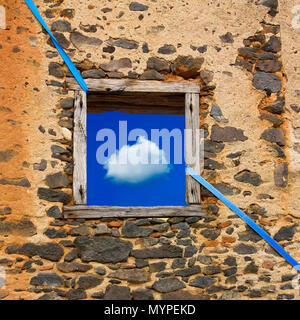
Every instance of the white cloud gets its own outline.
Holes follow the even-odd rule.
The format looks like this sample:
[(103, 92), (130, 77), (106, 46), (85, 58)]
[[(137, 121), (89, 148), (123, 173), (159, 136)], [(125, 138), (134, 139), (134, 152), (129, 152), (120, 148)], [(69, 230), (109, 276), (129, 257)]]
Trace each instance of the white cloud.
[(144, 136), (139, 136), (136, 143), (130, 146), (128, 145), (124, 146), (118, 151), (111, 155), (104, 167), (107, 171), (106, 177), (112, 179), (117, 183), (139, 183), (160, 175), (167, 174), (170, 170), (170, 166), (167, 162), (165, 152), (158, 147), (155, 143), (148, 140)]

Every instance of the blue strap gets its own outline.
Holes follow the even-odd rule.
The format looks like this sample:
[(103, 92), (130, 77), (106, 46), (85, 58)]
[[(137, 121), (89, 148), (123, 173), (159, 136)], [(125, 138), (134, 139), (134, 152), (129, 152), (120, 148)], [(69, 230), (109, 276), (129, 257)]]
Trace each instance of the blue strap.
[(284, 258), (298, 271), (300, 271), (300, 265), (267, 233), (252, 220), (242, 211), (235, 205), (230, 201), (220, 192), (209, 183), (202, 177), (195, 172), (194, 170), (187, 166), (186, 169), (186, 173), (193, 177), (197, 181), (206, 188), (219, 199), (242, 219), (256, 232), (267, 242)]
[(86, 84), (81, 75), (71, 60), (65, 52), (61, 47), (53, 35), (43, 19), (40, 14), (37, 8), (33, 2), (32, 0), (25, 0), (26, 3), (32, 12), (33, 14), (39, 22), (48, 33), (53, 43), (57, 49), (59, 53), (78, 83), (81, 87), (86, 93), (88, 92), (88, 88)]

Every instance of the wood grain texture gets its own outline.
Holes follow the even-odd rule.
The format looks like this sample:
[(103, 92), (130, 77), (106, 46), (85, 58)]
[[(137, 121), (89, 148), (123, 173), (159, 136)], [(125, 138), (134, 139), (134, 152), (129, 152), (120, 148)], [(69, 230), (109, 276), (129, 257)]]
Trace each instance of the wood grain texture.
[(105, 217), (160, 217), (189, 216), (207, 216), (204, 209), (200, 206), (193, 205), (187, 206), (174, 206), (152, 207), (126, 207), (104, 206), (90, 206), (79, 205), (75, 206), (65, 206), (63, 212), (64, 210), (64, 218), (89, 218), (91, 219)]
[(83, 90), (75, 92), (74, 113), (74, 117), (73, 156), (74, 167), (73, 172), (73, 196), (75, 204), (86, 204), (87, 185), (86, 168), (86, 155), (87, 151), (86, 130), (87, 99), (86, 94)]
[[(200, 174), (200, 135), (199, 101), (199, 94), (186, 93), (185, 97), (185, 161), (186, 165), (190, 166), (196, 173)], [(191, 177), (186, 174), (186, 193), (185, 198), (187, 204), (198, 204), (201, 202), (200, 189), (200, 184)]]
[(113, 93), (109, 93), (93, 92), (88, 95), (88, 112), (93, 113), (109, 112), (113, 111), (130, 113), (141, 114), (177, 114), (184, 115), (185, 109), (185, 96), (184, 94), (156, 93), (139, 92), (131, 93), (133, 92)]
[[(179, 81), (181, 82), (172, 81), (143, 80), (123, 79), (86, 79), (85, 81), (90, 91), (117, 92), (167, 92), (176, 94), (177, 93), (200, 93), (200, 88), (199, 83), (190, 81)], [(80, 90), (80, 87), (77, 82), (74, 78), (66, 78), (66, 82), (69, 88), (75, 90)]]

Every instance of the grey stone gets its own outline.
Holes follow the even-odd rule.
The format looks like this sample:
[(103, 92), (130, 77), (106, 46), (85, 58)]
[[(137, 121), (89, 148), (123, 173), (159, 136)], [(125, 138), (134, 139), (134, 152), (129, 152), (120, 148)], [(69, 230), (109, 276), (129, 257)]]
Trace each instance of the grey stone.
[[(67, 49), (70, 45), (70, 43), (62, 33), (58, 32), (53, 32), (53, 35), (59, 44), (63, 49)], [(50, 37), (47, 43), (54, 48), (56, 48), (51, 39)]]
[(204, 61), (204, 58), (194, 58), (191, 56), (180, 56), (174, 61), (174, 65), (176, 72), (177, 75), (181, 76), (186, 79), (191, 78), (193, 78), (199, 75), (201, 67)]
[(186, 259), (182, 258), (176, 258), (178, 259), (174, 259), (174, 260), (171, 267), (174, 269), (180, 268), (184, 268), (186, 263)]
[(186, 247), (184, 253), (184, 257), (191, 257), (199, 250), (194, 246), (190, 245)]
[(23, 177), (25, 178), (17, 179), (10, 179), (4, 178), (0, 179), (0, 184), (5, 185), (9, 185), (25, 187), (30, 187), (31, 185), (27, 178), (28, 177)]
[(93, 267), (87, 264), (83, 264), (76, 262), (66, 263), (68, 262), (62, 262), (64, 263), (59, 263), (57, 266), (58, 270), (65, 273), (80, 272), (85, 272), (91, 269)]
[(233, 267), (223, 270), (224, 274), (224, 276), (228, 277), (236, 273), (237, 271), (237, 267)]
[(161, 279), (157, 281), (154, 282), (152, 286), (153, 289), (159, 292), (164, 293), (175, 291), (186, 287), (185, 284), (178, 279), (176, 278), (164, 278), (166, 279)]
[[(276, 59), (276, 56), (272, 53), (267, 52), (261, 53), (260, 54), (261, 50), (259, 48), (251, 47), (252, 48), (244, 47), (246, 48), (242, 48), (238, 49), (239, 55), (247, 59), (252, 59), (269, 60)], [(252, 66), (251, 69), (248, 71), (251, 71), (252, 70)]]
[(140, 78), (142, 80), (157, 80), (161, 81), (164, 80), (164, 75), (160, 73), (153, 69), (154, 70), (148, 70), (143, 73)]
[(199, 255), (197, 259), (200, 263), (207, 265), (211, 264), (213, 260), (212, 259), (210, 256)]
[(64, 229), (60, 229), (58, 230), (54, 228), (48, 228), (44, 233), (47, 237), (51, 239), (58, 238), (63, 238), (67, 237), (66, 231)]
[(60, 11), (60, 16), (62, 17), (73, 18), (74, 16), (74, 14), (75, 10), (73, 9), (68, 8), (66, 9), (62, 9), (64, 10)]
[(53, 294), (45, 293), (47, 294), (44, 294), (37, 299), (38, 300), (64, 300), (63, 298)]
[(232, 34), (229, 32), (228, 32), (225, 34), (220, 36), (219, 38), (220, 38), (222, 42), (227, 43), (232, 43), (234, 42)]
[(80, 226), (70, 229), (69, 234), (73, 236), (88, 236), (90, 232), (88, 226), (86, 225), (80, 225)]
[(158, 53), (163, 54), (172, 54), (176, 52), (176, 48), (172, 45), (170, 44), (166, 44), (164, 45), (158, 49)]
[(64, 20), (58, 20), (54, 22), (53, 22), (51, 26), (51, 31), (67, 32), (71, 32), (71, 25), (68, 21)]
[(144, 237), (146, 237), (150, 235), (153, 231), (151, 228), (144, 228), (137, 226), (133, 223), (130, 221), (126, 221), (123, 225), (122, 229), (121, 230), (123, 236), (127, 238)]
[(60, 100), (60, 106), (64, 109), (68, 109), (73, 108), (74, 104), (74, 98), (70, 97), (66, 97), (68, 98), (64, 98)]
[(270, 112), (276, 114), (280, 114), (284, 112), (284, 108), (285, 100), (283, 97), (278, 97), (277, 101), (274, 103), (270, 105), (264, 106), (262, 109)]
[(283, 129), (275, 128), (269, 128), (264, 131), (261, 136), (261, 139), (263, 139), (272, 143), (275, 143), (279, 145), (280, 146), (284, 146), (285, 144), (285, 132)]
[(239, 298), (239, 294), (238, 292), (234, 290), (231, 290), (226, 292), (221, 295), (220, 300), (238, 300)]
[(212, 153), (212, 154), (221, 152), (224, 148), (225, 146), (224, 144), (209, 140), (204, 140), (204, 148), (205, 152), (207, 152)]
[(78, 300), (87, 298), (86, 292), (81, 289), (70, 289), (67, 293), (66, 295), (69, 300)]
[(19, 254), (27, 256), (32, 257), (36, 255), (41, 257), (42, 258), (52, 261), (59, 261), (62, 256), (63, 256), (64, 252), (61, 246), (60, 247), (57, 243), (53, 243), (41, 244), (40, 245), (32, 243), (26, 243), (20, 247), (14, 246), (8, 246), (6, 250), (7, 254)]
[(137, 289), (132, 291), (132, 294), (133, 300), (154, 300), (154, 297), (151, 291), (152, 290), (141, 288), (137, 288)]
[(89, 78), (100, 79), (105, 77), (105, 72), (104, 72), (101, 70), (96, 69), (92, 69), (90, 70), (86, 70), (82, 72), (82, 76), (84, 79)]
[(131, 2), (129, 6), (129, 9), (132, 11), (147, 11), (149, 7), (146, 5), (141, 4), (137, 2)]
[(102, 40), (99, 39), (94, 37), (88, 37), (84, 35), (77, 31), (73, 32), (72, 32), (70, 36), (70, 39), (74, 46), (78, 48), (79, 49), (83, 47), (81, 46), (88, 45), (95, 46), (99, 46), (102, 44)]
[(96, 292), (94, 292), (91, 296), (92, 298), (97, 299), (103, 299), (104, 297), (104, 292), (100, 291)]
[(288, 164), (284, 162), (282, 163), (281, 163), (275, 168), (274, 173), (274, 179), (275, 185), (279, 187), (284, 188), (287, 186), (288, 178)]
[(225, 168), (223, 163), (221, 163), (211, 159), (206, 159), (204, 162), (204, 169), (212, 170), (216, 170), (223, 169)]
[(278, 0), (261, 0), (256, 4), (263, 5), (270, 8), (277, 9), (278, 5)]
[(131, 251), (131, 255), (135, 257), (136, 258), (144, 259), (151, 258), (182, 258), (183, 249), (177, 246), (167, 245), (162, 245), (161, 247), (145, 249), (136, 249)]
[(258, 267), (254, 264), (256, 263), (252, 262), (248, 264), (244, 270), (244, 273), (249, 274), (247, 273), (252, 273), (256, 274), (258, 271)]
[(142, 48), (143, 53), (149, 53), (150, 49), (149, 51), (148, 44), (147, 43), (143, 43)]
[(213, 104), (210, 112), (210, 116), (214, 118), (217, 122), (228, 123), (228, 120), (224, 118), (223, 114), (220, 107), (215, 104)]
[(112, 53), (116, 50), (115, 49), (113, 46), (107, 45), (109, 46), (103, 47), (103, 52)]
[(38, 188), (38, 194), (39, 198), (50, 202), (61, 202), (64, 204), (66, 204), (70, 202), (71, 198), (72, 197), (68, 194), (64, 192), (59, 190), (55, 190), (44, 188)]
[(210, 229), (205, 229), (201, 231), (200, 234), (204, 236), (206, 238), (211, 239), (209, 240), (214, 240), (218, 238), (219, 236), (219, 232), (214, 231), (216, 230)]
[(251, 241), (256, 243), (257, 242), (261, 240), (262, 240), (261, 236), (259, 236), (256, 232), (252, 231), (245, 233), (240, 233), (238, 234), (240, 242), (241, 241)]
[[(233, 195), (235, 190), (235, 189), (231, 187), (228, 185), (220, 183), (216, 183), (212, 184), (216, 189), (225, 195)], [(207, 190), (203, 190), (202, 193), (202, 195), (207, 197), (212, 196), (214, 195)]]
[(277, 145), (273, 145), (272, 147), (271, 145), (271, 150), (274, 150), (276, 152), (276, 156), (280, 158), (286, 158), (285, 154), (283, 149)]
[(71, 262), (77, 258), (77, 253), (76, 249), (72, 249), (70, 252), (65, 255), (64, 260), (66, 262)]
[(280, 62), (276, 60), (263, 60), (265, 61), (261, 61), (256, 64), (256, 69), (259, 71), (271, 73), (278, 72), (281, 70), (282, 66), (281, 62)]
[(283, 124), (284, 121), (282, 119), (275, 116), (269, 113), (262, 113), (261, 111), (259, 118), (262, 120), (266, 120), (270, 122), (273, 126), (274, 127), (278, 127)]
[(196, 278), (191, 281), (190, 281), (189, 285), (193, 287), (195, 287), (203, 289), (207, 288), (214, 284), (216, 281), (216, 279), (210, 277), (198, 276)]
[(166, 264), (166, 262), (155, 262), (157, 263), (153, 263), (149, 265), (149, 268), (150, 272), (159, 272), (165, 270)]
[(49, 208), (46, 212), (48, 217), (53, 217), (51, 218), (59, 219), (63, 218), (62, 214), (58, 206), (53, 206)]
[(219, 267), (221, 266), (210, 265), (208, 266), (206, 266), (203, 271), (203, 274), (206, 275), (211, 275), (216, 274), (221, 272), (223, 270)]
[(129, 40), (123, 39), (117, 39), (115, 40), (109, 40), (108, 42), (109, 44), (114, 46), (123, 48), (124, 49), (128, 49), (130, 50), (137, 49), (139, 45), (138, 44), (136, 41)]
[(108, 275), (109, 278), (116, 278), (120, 280), (125, 280), (131, 283), (141, 283), (148, 282), (150, 279), (150, 273), (144, 270), (132, 269), (127, 270), (125, 269), (120, 269)]
[(64, 71), (61, 66), (62, 65), (58, 65), (60, 64), (54, 62), (50, 62), (49, 66), (48, 67), (49, 75), (51, 75), (55, 76), (59, 78), (63, 78), (64, 76)]
[(128, 58), (121, 58), (117, 60), (111, 60), (109, 63), (105, 64), (100, 64), (100, 68), (107, 72), (112, 72), (120, 70), (118, 69), (127, 68), (131, 68), (132, 66), (131, 60)]
[(168, 72), (170, 71), (169, 63), (166, 60), (154, 57), (150, 57), (147, 61), (147, 68), (149, 69), (153, 69), (159, 72), (165, 71)]
[(71, 120), (66, 119), (68, 120), (59, 120), (59, 123), (58, 121), (59, 126), (69, 129), (72, 129), (73, 127), (73, 121)]
[(239, 254), (252, 254), (257, 252), (257, 249), (254, 247), (250, 245), (247, 245), (242, 243), (240, 244), (235, 247), (234, 248), (234, 252), (238, 253)]
[(281, 228), (280, 229), (275, 235), (274, 238), (277, 241), (282, 241), (286, 240), (288, 241), (292, 240), (296, 230), (296, 226), (294, 225), (290, 226), (285, 226)]
[(103, 267), (97, 267), (95, 270), (96, 273), (100, 275), (105, 275), (106, 273), (106, 269)]
[(164, 233), (162, 232), (167, 232), (170, 225), (168, 224), (170, 223), (165, 222), (167, 223), (161, 223), (153, 226), (152, 229), (157, 232)]
[(45, 181), (46, 185), (50, 188), (65, 188), (69, 186), (71, 182), (70, 181), (67, 175), (61, 172), (57, 172), (59, 173), (51, 174), (47, 175)]
[(106, 288), (104, 299), (105, 300), (131, 300), (130, 291), (131, 290), (127, 287), (123, 286), (112, 285), (108, 285)]
[(240, 141), (244, 141), (248, 139), (246, 136), (244, 136), (243, 130), (232, 127), (226, 127), (222, 128), (217, 125), (213, 125), (212, 127), (211, 138), (212, 141), (221, 142), (229, 142)]
[(113, 78), (120, 79), (124, 76), (124, 74), (120, 72), (108, 72), (107, 75), (109, 78)]
[(280, 39), (274, 36), (271, 36), (268, 42), (267, 42), (263, 45), (262, 49), (266, 51), (275, 53), (280, 51), (281, 49), (281, 44)]
[(113, 263), (126, 261), (129, 255), (133, 245), (129, 242), (120, 240), (116, 238), (109, 238), (105, 237), (101, 238), (95, 237), (80, 236), (75, 239), (74, 243), (78, 250), (78, 254), (81, 259), (86, 262), (93, 261), (104, 263)]
[(98, 223), (95, 231), (95, 235), (106, 235), (111, 234), (111, 230), (108, 228), (106, 224), (100, 223), (99, 225)]
[(80, 276), (77, 283), (79, 289), (88, 290), (86, 289), (94, 288), (101, 284), (103, 281), (103, 279), (95, 276), (89, 275), (83, 275), (85, 276)]
[(253, 85), (256, 89), (263, 90), (264, 90), (271, 93), (273, 92), (275, 93), (279, 93), (281, 88), (281, 79), (276, 75), (264, 72), (255, 72), (253, 78)]
[(251, 172), (250, 170), (245, 170), (241, 171), (234, 176), (234, 179), (240, 182), (246, 183), (250, 184), (254, 186), (258, 186), (262, 183), (261, 176), (255, 172)]
[(60, 276), (55, 273), (39, 273), (38, 275), (31, 278), (30, 283), (32, 285), (37, 286), (41, 286), (45, 285), (50, 286), (62, 286), (63, 284), (63, 280)]
[(192, 267), (186, 268), (187, 269), (178, 270), (175, 272), (175, 276), (189, 277), (190, 276), (201, 272), (201, 270), (200, 266), (197, 265)]

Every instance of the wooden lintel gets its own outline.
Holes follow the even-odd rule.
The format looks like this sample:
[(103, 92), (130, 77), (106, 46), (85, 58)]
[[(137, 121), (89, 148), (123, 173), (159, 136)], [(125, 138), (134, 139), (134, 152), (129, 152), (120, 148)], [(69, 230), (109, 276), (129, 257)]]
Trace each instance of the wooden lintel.
[[(176, 94), (181, 93), (200, 93), (200, 86), (198, 82), (190, 81), (168, 81), (146, 80), (120, 79), (84, 79), (88, 87), (89, 91), (116, 92), (151, 92), (172, 93)], [(76, 78), (66, 78), (66, 82), (69, 88), (75, 90), (80, 90), (81, 88), (75, 79)]]
[(77, 205), (73, 206), (65, 206), (63, 212), (64, 210), (64, 218), (86, 218), (90, 219), (106, 217), (148, 217), (168, 217), (181, 216), (186, 217), (194, 216), (201, 217), (207, 216), (207, 214), (201, 206), (192, 205), (188, 206), (170, 206), (148, 207), (127, 207), (105, 206), (96, 206)]

